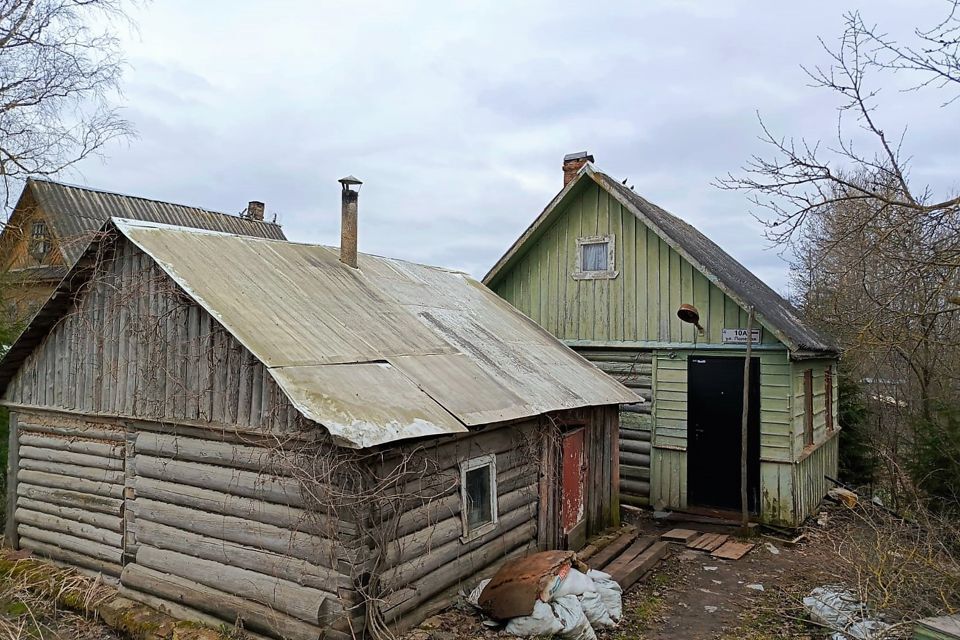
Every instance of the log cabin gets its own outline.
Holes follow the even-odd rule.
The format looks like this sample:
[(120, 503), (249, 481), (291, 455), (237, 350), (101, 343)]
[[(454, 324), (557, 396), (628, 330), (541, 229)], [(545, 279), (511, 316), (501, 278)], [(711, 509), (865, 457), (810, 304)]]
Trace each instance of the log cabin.
[(0, 233), (0, 272), (3, 276), (0, 322), (21, 326), (40, 308), (109, 217), (116, 215), (122, 217), (274, 239), (286, 239), (279, 224), (264, 220), (264, 203), (253, 200), (240, 215), (231, 215), (190, 206), (177, 204), (30, 177), (26, 183), (9, 218)]
[(218, 625), (239, 623), (254, 633), (297, 640), (356, 637), (406, 629), (447, 604), (460, 588), (490, 574), (504, 561), (540, 549), (580, 547), (588, 535), (618, 523), (618, 404), (638, 401), (636, 395), (586, 361), (479, 283), (462, 273), (356, 252), (357, 180), (343, 179), (341, 249), (111, 217), (0, 363), (0, 394), (11, 413), (7, 542), (69, 566), (114, 578), (127, 596), (182, 618)]
[[(594, 166), (592, 156), (583, 152), (565, 156), (563, 188), (483, 278), (486, 285), (563, 342), (644, 397), (648, 403), (624, 407), (621, 417), (620, 488), (622, 504), (666, 510), (682, 510), (735, 518), (742, 510), (741, 444), (745, 358), (750, 340), (751, 354), (748, 413), (747, 490), (748, 510), (755, 520), (795, 527), (816, 510), (838, 468), (837, 348), (833, 341), (805, 323), (797, 309), (696, 228), (638, 195), (633, 189)], [(750, 309), (756, 318), (748, 332)]]

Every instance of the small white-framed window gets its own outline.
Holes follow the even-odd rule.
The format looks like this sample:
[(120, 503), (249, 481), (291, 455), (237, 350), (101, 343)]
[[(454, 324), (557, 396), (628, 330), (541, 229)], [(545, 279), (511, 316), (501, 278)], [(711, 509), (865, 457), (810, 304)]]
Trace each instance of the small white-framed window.
[(495, 529), (498, 522), (497, 497), (496, 458), (493, 454), (473, 458), (460, 464), (461, 478), (461, 516), (463, 528), (462, 541), (474, 539)]
[(602, 235), (577, 238), (576, 259), (576, 266), (573, 275), (574, 279), (610, 279), (618, 277), (618, 272), (615, 268), (615, 235)]

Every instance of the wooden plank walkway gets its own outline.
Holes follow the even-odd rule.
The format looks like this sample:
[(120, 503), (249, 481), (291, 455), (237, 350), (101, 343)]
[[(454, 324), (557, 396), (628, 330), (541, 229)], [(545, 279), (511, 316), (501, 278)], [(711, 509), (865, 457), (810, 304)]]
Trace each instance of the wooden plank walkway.
[(669, 548), (669, 542), (659, 540), (654, 536), (645, 536), (638, 538), (635, 531), (623, 535), (592, 556), (588, 563), (590, 567), (607, 573), (625, 590), (635, 583), (665, 557)]

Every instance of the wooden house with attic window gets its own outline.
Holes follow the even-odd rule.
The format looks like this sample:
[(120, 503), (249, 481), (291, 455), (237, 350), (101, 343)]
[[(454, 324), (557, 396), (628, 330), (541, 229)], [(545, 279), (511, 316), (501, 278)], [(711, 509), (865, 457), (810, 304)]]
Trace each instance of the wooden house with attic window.
[(27, 180), (24, 188), (0, 235), (0, 275), (2, 279), (0, 319), (8, 324), (22, 325), (39, 309), (83, 252), (108, 218), (115, 216), (266, 238), (285, 239), (280, 225), (263, 220), (264, 204), (252, 201), (243, 214), (236, 216), (198, 208), (39, 179), (32, 178)]
[[(806, 324), (794, 307), (694, 227), (641, 197), (620, 181), (592, 166), (593, 157), (581, 152), (564, 158), (564, 187), (483, 279), (486, 285), (569, 346), (645, 398), (649, 402), (625, 407), (621, 415), (620, 471), (622, 504), (715, 512), (740, 511), (740, 455), (744, 362), (747, 339), (752, 340), (752, 368), (748, 431), (748, 507), (758, 520), (797, 526), (816, 509), (837, 471), (837, 349), (832, 341)], [(746, 330), (750, 307), (757, 314), (751, 337)], [(681, 305), (699, 325), (681, 321)]]
[(446, 605), (459, 589), (494, 571), (503, 561), (540, 549), (580, 547), (587, 536), (618, 522), (618, 404), (638, 401), (635, 394), (598, 370), (479, 283), (460, 272), (356, 253), (356, 193), (345, 181), (341, 249), (114, 218), (105, 224), (0, 363), (0, 400), (11, 412), (7, 540), (34, 553), (117, 579), (122, 593), (182, 617), (216, 625), (238, 621), (253, 632), (299, 640), (354, 637), (383, 627), (402, 631)]

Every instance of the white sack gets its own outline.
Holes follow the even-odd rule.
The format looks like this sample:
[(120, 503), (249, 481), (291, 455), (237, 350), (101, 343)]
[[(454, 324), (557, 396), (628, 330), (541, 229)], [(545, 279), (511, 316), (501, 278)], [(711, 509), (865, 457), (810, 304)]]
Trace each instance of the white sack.
[(557, 635), (564, 640), (596, 640), (596, 635), (589, 621), (585, 615), (579, 600), (573, 595), (567, 595), (555, 599), (551, 604), (554, 613), (562, 625), (562, 629)]
[(550, 636), (560, 633), (563, 629), (563, 625), (554, 613), (550, 605), (538, 599), (534, 605), (534, 609), (531, 615), (514, 618), (509, 621), (505, 628), (507, 634), (521, 637), (544, 636)]
[(596, 591), (596, 587), (591, 579), (581, 572), (575, 569), (571, 568), (559, 585), (551, 594), (551, 600), (555, 600), (561, 597), (571, 595), (578, 596), (588, 592), (592, 592)]
[(580, 603), (586, 617), (594, 629), (607, 628), (613, 628), (617, 625), (611, 618), (602, 600), (601, 595), (597, 592), (588, 592), (578, 597)]
[(609, 574), (596, 570), (590, 570), (586, 574), (592, 581), (603, 603), (610, 618), (614, 624), (619, 623), (622, 617), (622, 588)]

